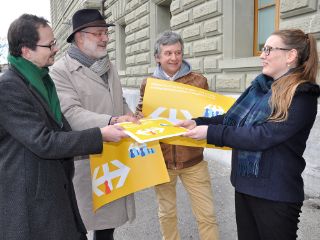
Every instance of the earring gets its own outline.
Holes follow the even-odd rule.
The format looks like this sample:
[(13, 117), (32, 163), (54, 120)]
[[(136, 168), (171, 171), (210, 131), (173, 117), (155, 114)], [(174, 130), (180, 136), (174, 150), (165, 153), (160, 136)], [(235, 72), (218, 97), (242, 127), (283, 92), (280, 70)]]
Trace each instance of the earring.
[(288, 69), (290, 66), (290, 64), (287, 64)]

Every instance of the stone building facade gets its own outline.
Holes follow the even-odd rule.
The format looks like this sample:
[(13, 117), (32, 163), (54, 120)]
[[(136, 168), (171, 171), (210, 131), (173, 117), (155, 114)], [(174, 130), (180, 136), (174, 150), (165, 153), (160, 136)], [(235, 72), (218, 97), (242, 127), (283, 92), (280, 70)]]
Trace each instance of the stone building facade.
[[(254, 56), (253, 50), (254, 28), (254, 0), (108, 0), (104, 1), (94, 0), (51, 0), (51, 7), (52, 25), (62, 51), (67, 48), (66, 39), (71, 30), (71, 16), (78, 8), (96, 8), (102, 10), (107, 21), (115, 23), (116, 27), (110, 29), (110, 40), (108, 45), (109, 57), (117, 65), (126, 98), (133, 109), (137, 102), (141, 81), (152, 73), (155, 67), (155, 63), (153, 55), (153, 45), (159, 33), (170, 29), (181, 34), (185, 42), (185, 59), (191, 63), (193, 70), (203, 73), (208, 79), (210, 90), (229, 95), (238, 96), (250, 83), (261, 70), (261, 64), (258, 56)], [(319, 4), (317, 0), (279, 0), (279, 28), (300, 28), (306, 32), (314, 34), (319, 41), (320, 35), (320, 15)], [(320, 151), (320, 116), (318, 116), (310, 137), (305, 155), (307, 165), (304, 175), (307, 195), (320, 197), (320, 163), (319, 159)]]

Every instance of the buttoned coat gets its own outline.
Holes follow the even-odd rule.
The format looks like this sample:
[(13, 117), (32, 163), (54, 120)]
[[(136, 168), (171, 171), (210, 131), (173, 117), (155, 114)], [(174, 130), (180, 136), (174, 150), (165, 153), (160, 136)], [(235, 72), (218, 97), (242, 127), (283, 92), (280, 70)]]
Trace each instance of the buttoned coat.
[(72, 132), (68, 123), (62, 116), (62, 124), (57, 123), (51, 111), (43, 99), (24, 79), (14, 68), (10, 67), (0, 78), (0, 203), (0, 240), (75, 240), (86, 239), (86, 230), (82, 222), (77, 205), (72, 182), (72, 178), (74, 170), (73, 156), (84, 154), (97, 153), (102, 152), (102, 139), (100, 129), (96, 128), (80, 132)]
[[(111, 116), (119, 116), (131, 112), (123, 96), (121, 84), (115, 67), (109, 61), (108, 83), (105, 83), (102, 78), (85, 66), (76, 60), (72, 58), (66, 53), (63, 57), (54, 64), (51, 70), (51, 76), (55, 83), (60, 101), (62, 110), (73, 130), (80, 130), (92, 127), (100, 127), (108, 125)], [(81, 215), (87, 230), (98, 230), (119, 227), (129, 220), (132, 221), (135, 217), (135, 212), (134, 197), (132, 194), (114, 201), (105, 205), (93, 213), (91, 176), (90, 169), (90, 164), (88, 160), (88, 156), (81, 156), (75, 163), (75, 176), (73, 181), (75, 186), (76, 195)]]

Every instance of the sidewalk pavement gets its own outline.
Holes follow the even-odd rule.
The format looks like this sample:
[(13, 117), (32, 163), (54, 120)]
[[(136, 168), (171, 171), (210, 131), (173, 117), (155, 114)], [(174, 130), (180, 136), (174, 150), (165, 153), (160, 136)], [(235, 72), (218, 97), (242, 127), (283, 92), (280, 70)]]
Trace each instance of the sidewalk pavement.
[[(215, 201), (216, 212), (219, 224), (220, 236), (220, 240), (237, 240), (234, 207), (234, 190), (229, 181), (230, 167), (230, 152), (221, 150), (205, 150), (205, 157), (209, 164), (209, 169), (211, 176)], [(157, 215), (157, 205), (155, 195), (152, 187), (135, 194), (137, 211), (137, 215), (136, 219), (132, 224), (128, 223), (116, 230), (115, 235), (115, 240), (161, 240), (161, 236), (159, 226)], [(320, 199), (306, 199), (303, 206), (301, 215), (298, 234), (298, 240), (320, 240)], [(178, 182), (177, 189), (177, 199), (179, 226), (181, 236), (181, 240), (195, 240), (199, 239), (196, 222), (192, 214), (188, 197), (181, 183), (182, 182)]]

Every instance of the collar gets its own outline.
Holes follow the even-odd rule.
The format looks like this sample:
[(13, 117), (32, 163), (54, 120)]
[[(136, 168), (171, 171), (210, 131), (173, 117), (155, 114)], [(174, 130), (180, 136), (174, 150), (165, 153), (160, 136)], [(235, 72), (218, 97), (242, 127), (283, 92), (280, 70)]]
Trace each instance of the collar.
[(177, 78), (174, 77), (176, 77), (180, 70), (180, 68), (172, 77), (170, 76), (162, 69), (164, 74), (168, 79), (168, 80), (173, 81)]

